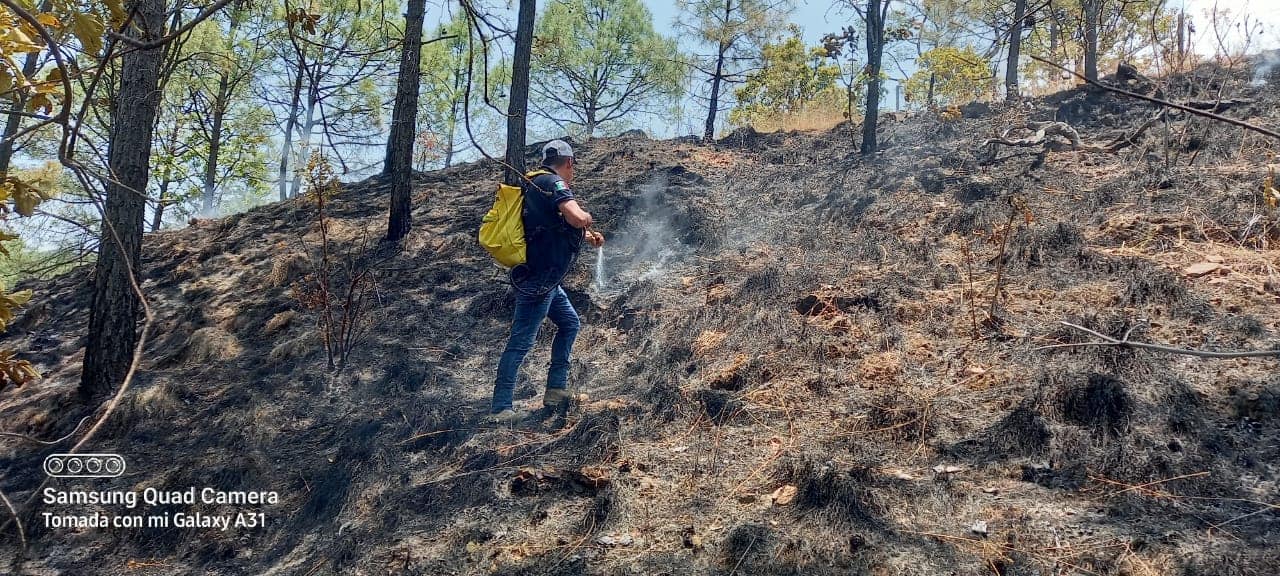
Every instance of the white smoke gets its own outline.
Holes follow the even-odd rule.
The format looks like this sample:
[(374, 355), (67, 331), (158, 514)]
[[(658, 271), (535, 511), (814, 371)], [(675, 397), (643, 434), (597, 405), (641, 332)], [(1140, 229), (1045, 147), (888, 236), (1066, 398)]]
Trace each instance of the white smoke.
[(677, 263), (691, 251), (690, 247), (681, 242), (672, 222), (674, 215), (666, 198), (668, 190), (668, 182), (665, 174), (659, 173), (640, 187), (640, 197), (622, 228), (616, 231), (605, 246), (605, 253), (601, 259), (602, 279), (597, 290), (615, 293), (623, 292), (636, 282), (661, 279), (669, 274)]
[(1260, 53), (1258, 58), (1259, 62), (1252, 79), (1250, 85), (1254, 87), (1260, 87), (1266, 85), (1274, 70), (1280, 63), (1280, 50), (1271, 50)]

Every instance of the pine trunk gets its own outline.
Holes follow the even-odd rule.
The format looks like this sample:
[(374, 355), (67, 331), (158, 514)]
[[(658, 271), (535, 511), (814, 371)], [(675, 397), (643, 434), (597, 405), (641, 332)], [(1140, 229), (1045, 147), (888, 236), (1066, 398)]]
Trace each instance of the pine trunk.
[(215, 198), (217, 171), (223, 133), (223, 125), (229, 98), (229, 79), (225, 71), (220, 76), (218, 93), (215, 98), (209, 146), (204, 173), (202, 197), (202, 216), (211, 217), (215, 215)]
[(447, 128), (447, 139), (445, 146), (444, 168), (449, 168), (452, 164), (455, 148), (456, 129), (458, 121), (460, 100), (463, 96), (460, 92), (460, 86), (462, 75), (466, 72), (459, 66), (455, 71), (454, 77), (453, 96)]
[[(723, 75), (723, 67), (727, 48), (722, 41), (718, 52), (715, 72), (712, 78), (712, 84), (710, 94), (710, 100), (707, 118), (706, 119), (703, 140), (708, 143), (714, 140), (716, 119), (718, 114), (720, 89)], [(727, 12), (728, 3), (726, 3), (726, 10)]]
[(289, 161), (291, 152), (293, 135), (296, 128), (299, 114), (305, 64), (301, 54), (299, 54), (299, 63), (292, 92), (289, 117), (286, 122), (284, 133), (284, 141), (278, 176), (279, 183), (280, 201), (289, 200)]
[(866, 18), (866, 40), (868, 51), (868, 62), (867, 66), (869, 79), (866, 98), (861, 154), (870, 155), (876, 151), (876, 140), (881, 82), (880, 74), (881, 70), (884, 40), (884, 26), (880, 0), (868, 0)]
[(416, 129), (416, 114), (418, 107), (420, 80), (420, 67), (425, 0), (409, 0), (407, 8), (405, 34), (401, 58), (392, 122), (383, 173), (391, 178), (391, 201), (386, 241), (399, 242), (409, 231), (412, 224), (411, 211), (412, 155)]
[(1019, 99), (1019, 66), (1021, 39), (1026, 9), (1026, 0), (1015, 0), (1014, 15), (1010, 31), (1008, 56), (1006, 66), (1005, 82), (1006, 92), (1006, 101), (1013, 101)]
[(1084, 33), (1084, 74), (1087, 79), (1094, 81), (1098, 80), (1098, 36), (1100, 24), (1101, 6), (1103, 0), (1086, 0), (1083, 8), (1085, 20)]
[[(310, 161), (311, 151), (311, 142), (316, 122), (314, 114), (316, 105), (318, 101), (318, 86), (313, 84), (309, 92), (305, 121), (300, 132), (300, 147), (296, 160), (300, 167), (306, 167)], [(290, 191), (291, 197), (296, 197), (301, 193), (302, 183), (302, 171), (297, 168), (293, 171), (292, 183)]]
[[(133, 363), (134, 349), (138, 341), (137, 324), (142, 303), (134, 289), (140, 257), (152, 136), (161, 94), (158, 89), (163, 47), (127, 50), (122, 57), (119, 89), (113, 107), (107, 166), (116, 179), (105, 182), (106, 195), (102, 236), (94, 274), (94, 288), (80, 388), (81, 395), (91, 397), (108, 394), (123, 382)], [(135, 15), (126, 34), (145, 42), (164, 35), (164, 0), (131, 0), (125, 7)]]
[(526, 115), (529, 87), (530, 61), (533, 36), (534, 19), (536, 10), (535, 0), (520, 0), (519, 4), (518, 17), (507, 124), (507, 135), (504, 176), (505, 182), (510, 185), (519, 185), (523, 177), (526, 142)]
[(161, 229), (168, 190), (173, 182), (166, 177), (159, 185), (159, 191), (156, 204), (154, 209), (151, 227), (151, 231), (155, 232)]

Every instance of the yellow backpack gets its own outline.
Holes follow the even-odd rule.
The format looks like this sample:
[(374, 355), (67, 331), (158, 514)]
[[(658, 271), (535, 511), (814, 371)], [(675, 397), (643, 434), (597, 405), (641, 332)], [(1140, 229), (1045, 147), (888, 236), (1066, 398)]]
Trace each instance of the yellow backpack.
[[(483, 218), (478, 237), (481, 245), (502, 265), (509, 268), (526, 263), (526, 241), (522, 218), (523, 187), (499, 184), (494, 205)], [(544, 169), (536, 169), (525, 174), (525, 178), (530, 181), (537, 176), (552, 173)]]

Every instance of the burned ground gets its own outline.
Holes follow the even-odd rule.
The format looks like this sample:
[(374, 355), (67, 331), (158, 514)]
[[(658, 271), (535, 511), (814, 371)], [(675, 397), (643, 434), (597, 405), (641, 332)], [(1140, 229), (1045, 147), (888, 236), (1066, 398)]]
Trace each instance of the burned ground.
[[(414, 230), (400, 251), (379, 264), (370, 330), (343, 373), (327, 372), (314, 312), (300, 303), (317, 239), (312, 204), (302, 198), (147, 237), (141, 277), (155, 316), (137, 379), (93, 443), (93, 451), (126, 453), (131, 475), (92, 485), (97, 489), (200, 486), (281, 492), (264, 530), (72, 531), (43, 529), (38, 506), (25, 506), (29, 551), (19, 555), (12, 523), (3, 529), (5, 572), (25, 574), (842, 574), (1276, 574), (1280, 393), (1276, 359), (1211, 360), (1115, 347), (1074, 346), (1090, 339), (1061, 320), (1117, 337), (1211, 350), (1280, 348), (1277, 215), (1258, 194), (1278, 146), (1253, 134), (1181, 115), (1116, 155), (981, 147), (984, 139), (1023, 120), (1066, 120), (1095, 142), (1143, 123), (1155, 108), (1095, 91), (1075, 90), (1012, 109), (991, 107), (950, 123), (929, 115), (883, 125), (884, 153), (859, 157), (846, 126), (824, 133), (762, 134), (743, 129), (714, 144), (626, 137), (582, 143), (577, 191), (607, 237), (602, 285), (594, 281), (594, 253), (587, 252), (566, 287), (585, 320), (572, 368), (574, 408), (520, 430), (495, 429), (481, 422), (514, 302), (502, 274), (473, 240), (498, 173), (479, 163), (416, 176)], [(46, 373), (42, 382), (0, 396), (4, 429), (44, 438), (63, 436), (88, 414), (73, 394), (82, 353), (89, 269), (31, 285), (42, 305), (20, 317), (8, 338)], [(382, 227), (387, 184), (375, 179), (348, 185), (331, 201), (332, 233), (340, 249), (355, 249)], [(17, 505), (29, 501), (43, 478), (39, 462), (54, 449), (5, 438), (0, 487)], [(1275, 94), (1248, 86), (1248, 75), (1200, 71), (1248, 102), (1228, 112), (1270, 127), (1280, 122)], [(517, 400), (537, 405), (551, 334), (543, 333), (516, 387)], [(1177, 78), (1167, 84), (1172, 97), (1201, 98), (1207, 79)], [(1183, 270), (1205, 260), (1220, 267), (1201, 276)]]

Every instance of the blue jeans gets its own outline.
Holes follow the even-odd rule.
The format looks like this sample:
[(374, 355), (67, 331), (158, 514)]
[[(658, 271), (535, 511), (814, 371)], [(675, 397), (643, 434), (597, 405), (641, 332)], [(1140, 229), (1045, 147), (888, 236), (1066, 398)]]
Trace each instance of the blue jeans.
[(552, 343), (551, 360), (547, 375), (547, 389), (567, 389), (570, 351), (580, 327), (579, 317), (562, 288), (558, 286), (545, 295), (527, 295), (517, 289), (515, 311), (508, 342), (499, 363), (492, 401), (492, 412), (497, 413), (512, 407), (514, 390), (519, 368), (534, 342), (543, 319), (548, 318), (557, 326), (557, 332)]

